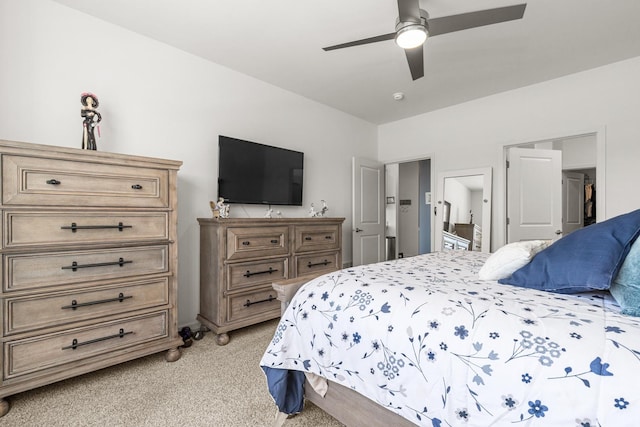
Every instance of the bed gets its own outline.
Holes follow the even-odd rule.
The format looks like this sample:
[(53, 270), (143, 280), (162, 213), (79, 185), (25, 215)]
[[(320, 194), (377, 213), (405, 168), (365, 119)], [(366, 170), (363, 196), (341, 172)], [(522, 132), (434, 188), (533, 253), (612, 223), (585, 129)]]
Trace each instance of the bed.
[[(640, 393), (637, 388), (637, 373), (640, 368), (640, 320), (629, 292), (615, 292), (609, 287), (630, 270), (632, 283), (639, 283), (636, 269), (640, 269), (640, 243), (634, 244), (640, 230), (640, 210), (575, 232), (546, 248), (531, 251), (523, 267), (510, 267), (509, 275), (498, 280), (480, 278), (480, 272), (497, 259), (501, 267), (507, 262), (494, 254), (460, 251), (446, 251), (341, 270), (314, 279), (303, 285), (291, 300), (260, 363), (265, 372), (270, 391), (281, 413), (300, 413), (303, 405), (303, 382), (306, 397), (347, 425), (502, 426), (631, 426), (640, 416)], [(551, 275), (545, 283), (508, 283), (509, 279), (525, 281), (536, 274)], [(549, 284), (558, 287), (558, 276), (565, 287), (550, 289)], [(593, 258), (578, 260), (583, 251)]]

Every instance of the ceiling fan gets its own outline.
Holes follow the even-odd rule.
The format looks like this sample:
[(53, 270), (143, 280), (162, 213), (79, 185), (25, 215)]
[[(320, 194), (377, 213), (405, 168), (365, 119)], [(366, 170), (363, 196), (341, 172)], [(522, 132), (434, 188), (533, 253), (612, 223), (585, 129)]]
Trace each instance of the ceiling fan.
[(323, 48), (323, 50), (328, 51), (394, 39), (398, 45), (405, 50), (406, 55), (413, 80), (424, 77), (423, 45), (427, 38), (438, 35), (483, 26), (519, 19), (523, 18), (526, 4), (521, 4), (453, 15), (444, 17), (430, 18), (427, 12), (419, 7), (419, 0), (397, 0), (399, 12), (395, 32)]

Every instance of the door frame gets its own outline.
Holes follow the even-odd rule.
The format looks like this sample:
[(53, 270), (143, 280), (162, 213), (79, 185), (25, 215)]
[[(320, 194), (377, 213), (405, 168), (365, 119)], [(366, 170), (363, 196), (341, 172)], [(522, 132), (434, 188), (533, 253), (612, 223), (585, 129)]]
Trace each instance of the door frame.
[[(596, 222), (604, 221), (607, 217), (606, 210), (606, 142), (606, 126), (595, 126), (590, 128), (570, 131), (559, 131), (553, 134), (542, 136), (526, 138), (521, 139), (517, 142), (506, 142), (501, 144), (502, 158), (502, 166), (498, 169), (502, 174), (502, 185), (500, 199), (502, 205), (502, 209), (495, 209), (494, 212), (501, 212), (502, 217), (500, 230), (503, 236), (497, 236), (496, 243), (501, 246), (506, 242), (507, 232), (507, 226), (506, 222), (507, 214), (507, 171), (508, 149), (514, 147), (557, 140), (590, 135), (595, 135), (596, 139), (596, 180), (598, 188), (598, 192), (596, 202)], [(500, 222), (500, 217), (496, 219)], [(498, 243), (500, 239), (502, 244)]]

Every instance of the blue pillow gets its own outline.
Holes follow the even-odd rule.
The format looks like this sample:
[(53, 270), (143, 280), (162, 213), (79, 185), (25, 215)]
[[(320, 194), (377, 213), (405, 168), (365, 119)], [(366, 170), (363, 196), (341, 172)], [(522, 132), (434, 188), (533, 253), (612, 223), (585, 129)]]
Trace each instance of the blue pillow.
[(622, 309), (623, 314), (640, 317), (640, 239), (637, 239), (631, 248), (623, 263), (619, 272), (610, 287), (610, 292)]
[(575, 293), (588, 291), (609, 289), (634, 241), (640, 232), (640, 209), (575, 231), (560, 239), (536, 255), (530, 263), (515, 271), (511, 277), (499, 280), (500, 283), (541, 290), (563, 293)]

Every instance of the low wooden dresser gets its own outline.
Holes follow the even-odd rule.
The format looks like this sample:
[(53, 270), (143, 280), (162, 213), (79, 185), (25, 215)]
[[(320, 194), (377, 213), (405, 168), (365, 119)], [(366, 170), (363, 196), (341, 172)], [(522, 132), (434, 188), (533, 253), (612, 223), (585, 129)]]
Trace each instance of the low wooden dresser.
[(260, 219), (242, 218), (199, 218), (200, 232), (200, 312), (196, 319), (217, 334), (217, 344), (224, 345), (229, 342), (228, 332), (237, 329), (275, 318), (280, 316), (280, 304), (270, 283), (285, 279), (303, 276), (315, 276), (342, 268), (342, 225), (344, 218), (322, 218), (264, 218)]
[(469, 245), (470, 241), (460, 236), (444, 231), (442, 233), (442, 250), (469, 250)]
[(2, 287), (0, 293), (2, 375), (0, 379), (0, 416), (10, 409), (6, 397), (30, 389), (154, 353), (167, 350), (166, 359), (173, 362), (180, 357), (179, 346), (183, 343), (177, 331), (177, 172), (182, 162), (0, 140), (2, 235), (0, 253), (2, 260)]

